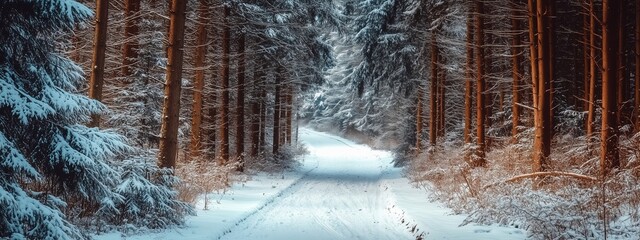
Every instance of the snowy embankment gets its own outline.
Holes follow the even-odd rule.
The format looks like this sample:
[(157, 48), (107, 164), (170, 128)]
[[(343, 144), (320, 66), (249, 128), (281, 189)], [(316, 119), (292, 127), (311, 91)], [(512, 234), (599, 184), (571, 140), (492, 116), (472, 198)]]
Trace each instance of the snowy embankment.
[[(210, 194), (209, 210), (203, 210), (203, 201), (197, 206), (199, 215), (188, 218), (185, 227), (129, 236), (126, 239), (324, 239), (413, 239), (421, 237), (425, 239), (524, 239), (526, 234), (518, 229), (490, 226), (458, 226), (465, 219), (464, 215), (449, 215), (450, 210), (427, 200), (429, 194), (423, 190), (412, 187), (406, 178), (402, 177), (401, 170), (391, 166), (391, 156), (389, 152), (373, 150), (345, 139), (303, 128), (300, 133), (300, 139), (306, 144), (310, 154), (304, 157), (302, 166), (296, 171), (275, 176), (259, 174), (246, 183), (237, 183), (224, 193)], [(99, 239), (123, 239), (121, 232), (95, 236)]]

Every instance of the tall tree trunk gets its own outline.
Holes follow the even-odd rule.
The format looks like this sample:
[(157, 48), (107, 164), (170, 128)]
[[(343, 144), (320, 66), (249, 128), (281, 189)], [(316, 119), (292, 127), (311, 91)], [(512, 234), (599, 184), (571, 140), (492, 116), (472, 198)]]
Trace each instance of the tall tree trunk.
[(617, 109), (617, 100), (616, 96), (618, 80), (617, 75), (619, 66), (617, 56), (619, 47), (618, 44), (618, 28), (621, 23), (617, 15), (620, 14), (619, 7), (620, 1), (614, 0), (603, 0), (602, 55), (603, 62), (602, 85), (602, 108), (603, 114), (601, 132), (601, 155), (600, 166), (602, 176), (606, 176), (612, 169), (619, 167), (618, 134), (618, 124), (616, 115)]
[(260, 87), (262, 83), (262, 79), (264, 78), (264, 68), (262, 68), (262, 64), (258, 64), (256, 60), (254, 63), (254, 77), (252, 86), (253, 92), (251, 100), (251, 145), (250, 156), (255, 157), (259, 155), (260, 149), (260, 124), (261, 111), (260, 102)]
[(635, 39), (635, 95), (634, 116), (635, 122), (636, 132), (640, 131), (640, 2), (636, 1), (636, 19), (635, 30), (636, 30)]
[[(89, 85), (89, 97), (102, 102), (102, 95), (104, 80), (105, 57), (107, 34), (108, 14), (109, 0), (96, 0), (96, 11), (95, 24), (93, 54), (90, 80)], [(89, 124), (90, 127), (99, 127), (100, 123), (100, 115), (94, 114), (90, 123)]]
[(624, 88), (627, 81), (625, 77), (624, 54), (624, 26), (623, 19), (624, 11), (622, 7), (623, 5), (622, 3), (618, 4), (617, 16), (619, 24), (616, 30), (618, 35), (617, 40), (618, 50), (616, 55), (617, 69), (617, 79), (618, 79), (616, 91), (617, 100), (616, 115), (617, 121), (620, 126), (624, 126), (624, 123), (627, 116), (625, 116), (625, 107), (626, 97), (625, 99), (626, 92)]
[(466, 57), (465, 76), (466, 80), (465, 85), (465, 113), (464, 140), (465, 144), (471, 143), (471, 139), (472, 109), (472, 102), (473, 75), (473, 49), (473, 27), (472, 14), (468, 13), (467, 19), (466, 42)]
[(275, 84), (275, 88), (274, 115), (273, 128), (272, 153), (276, 156), (279, 152), (281, 132), (280, 128), (281, 112), (280, 113), (281, 105), (281, 86), (284, 75), (284, 70), (282, 66), (278, 65), (277, 68), (276, 80)]
[(587, 141), (590, 142), (594, 131), (595, 108), (596, 76), (596, 71), (597, 67), (596, 62), (596, 31), (595, 25), (596, 20), (595, 11), (595, 5), (594, 0), (590, 0), (589, 5), (589, 13), (590, 17), (589, 30), (590, 59), (589, 68), (590, 72), (589, 77), (589, 93), (588, 104), (587, 127), (586, 135), (587, 137)]
[(549, 6), (549, 0), (538, 0), (536, 3), (536, 12), (537, 42), (538, 47), (537, 60), (538, 74), (537, 89), (537, 101), (538, 105), (535, 111), (534, 121), (535, 123), (535, 133), (533, 159), (533, 172), (540, 172), (545, 170), (547, 161), (550, 154), (551, 133), (551, 126), (549, 121), (551, 118), (550, 99), (551, 95), (550, 90), (551, 85), (550, 58), (550, 43), (549, 23), (548, 23), (550, 11)]
[(140, 4), (140, 0), (125, 0), (125, 41), (123, 45), (123, 54), (122, 75), (126, 77), (132, 75), (131, 66), (135, 60), (138, 56), (138, 43), (137, 45), (138, 39), (139, 29), (137, 23), (139, 19)]
[(546, 27), (548, 46), (548, 53), (547, 57), (548, 61), (548, 70), (549, 76), (547, 81), (548, 83), (548, 88), (547, 92), (549, 93), (548, 102), (549, 107), (548, 108), (549, 113), (548, 116), (548, 129), (546, 129), (549, 133), (549, 138), (552, 138), (554, 134), (554, 128), (553, 130), (554, 123), (555, 109), (554, 105), (555, 91), (555, 85), (554, 81), (555, 75), (555, 58), (556, 60), (555, 51), (555, 25), (553, 20), (555, 16), (556, 12), (555, 0), (550, 0), (546, 2), (548, 15), (545, 20), (548, 27)]
[[(590, 32), (590, 25), (591, 13), (589, 12), (583, 16), (583, 31), (582, 35), (583, 57), (583, 78), (584, 76), (583, 83), (583, 111), (588, 111), (589, 109), (590, 80), (590, 62), (589, 58), (590, 52), (589, 40)], [(588, 9), (588, 5), (584, 7)], [(586, 125), (591, 124), (587, 122)]]
[(244, 147), (245, 139), (245, 111), (244, 107), (245, 103), (245, 70), (246, 66), (245, 47), (245, 35), (239, 30), (238, 37), (238, 53), (237, 82), (238, 86), (237, 95), (236, 122), (236, 136), (235, 140), (236, 150), (236, 157), (239, 162), (237, 169), (239, 171), (244, 171), (244, 153), (245, 145)]
[(207, 50), (207, 23), (209, 18), (209, 12), (207, 0), (200, 0), (198, 11), (199, 16), (198, 21), (198, 25), (196, 35), (196, 45), (194, 55), (195, 61), (194, 65), (195, 69), (195, 76), (194, 81), (192, 117), (190, 152), (193, 158), (199, 157), (202, 149), (202, 146), (203, 98), (205, 71), (204, 67)]
[(477, 87), (476, 95), (477, 109), (476, 107), (477, 116), (476, 120), (477, 128), (477, 139), (478, 149), (476, 155), (477, 159), (474, 160), (473, 167), (486, 166), (485, 153), (485, 112), (486, 110), (484, 93), (485, 89), (485, 59), (483, 47), (484, 47), (484, 18), (483, 20), (484, 8), (482, 0), (475, 0), (476, 10), (476, 28), (475, 26), (476, 34), (475, 33), (476, 40), (476, 72), (476, 89)]
[(222, 44), (222, 58), (220, 78), (220, 87), (222, 95), (219, 115), (220, 115), (219, 131), (220, 137), (220, 149), (219, 147), (220, 164), (226, 164), (229, 159), (229, 86), (229, 80), (230, 44), (230, 7), (225, 5), (223, 8), (223, 15), (222, 17), (223, 21)]
[(520, 34), (515, 34), (521, 30), (520, 21), (518, 18), (517, 7), (516, 1), (512, 0), (512, 13), (511, 26), (514, 36), (512, 38), (512, 45), (511, 49), (512, 53), (512, 79), (513, 77), (512, 86), (512, 130), (511, 134), (513, 143), (517, 142), (518, 129), (520, 116), (520, 106), (518, 105), (520, 102), (520, 95), (519, 91), (520, 85), (520, 77), (522, 73), (521, 68), (522, 56), (519, 52), (519, 46), (521, 45)]
[(431, 146), (435, 146), (437, 138), (437, 129), (438, 111), (437, 107), (438, 95), (439, 91), (438, 82), (438, 59), (439, 51), (437, 46), (436, 35), (434, 32), (431, 41), (431, 71), (430, 110), (430, 130), (429, 137)]
[(165, 93), (162, 122), (161, 135), (159, 147), (159, 167), (164, 168), (175, 168), (176, 164), (177, 150), (180, 104), (180, 98), (182, 74), (185, 21), (186, 15), (185, 13), (187, 0), (172, 0), (170, 20), (169, 41), (167, 47), (167, 53), (168, 59), (164, 92)]
[[(442, 68), (440, 68), (441, 76), (440, 74), (439, 81), (439, 96), (438, 100), (439, 104), (438, 113), (439, 120), (438, 121), (438, 134), (440, 137), (444, 137), (446, 133), (445, 115), (446, 103), (446, 69)], [(444, 64), (444, 61), (441, 54), (440, 56), (440, 63)]]
[(265, 146), (266, 148), (266, 137), (267, 115), (267, 96), (266, 89), (263, 87), (260, 94), (261, 103), (260, 104), (260, 110), (261, 114), (260, 115), (260, 149), (266, 151)]

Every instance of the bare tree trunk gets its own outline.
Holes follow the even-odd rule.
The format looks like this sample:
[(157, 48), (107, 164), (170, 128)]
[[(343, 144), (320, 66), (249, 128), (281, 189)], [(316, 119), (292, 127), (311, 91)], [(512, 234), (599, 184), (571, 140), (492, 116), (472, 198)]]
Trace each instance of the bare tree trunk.
[(255, 157), (259, 155), (260, 149), (260, 119), (261, 115), (260, 106), (260, 90), (258, 86), (261, 86), (264, 75), (264, 69), (261, 64), (253, 63), (257, 65), (254, 68), (254, 77), (252, 89), (253, 89), (253, 97), (251, 100), (251, 147), (250, 156)]
[(123, 76), (129, 76), (132, 74), (131, 70), (131, 66), (136, 58), (138, 57), (137, 44), (138, 40), (139, 29), (137, 23), (139, 20), (140, 0), (125, 0), (125, 41), (123, 45), (123, 57), (122, 72)]
[(477, 13), (475, 25), (476, 35), (476, 69), (477, 67), (476, 86), (477, 89), (476, 94), (476, 106), (477, 116), (476, 120), (477, 128), (477, 139), (478, 149), (476, 155), (477, 159), (473, 162), (473, 166), (476, 167), (485, 166), (486, 164), (485, 155), (486, 157), (485, 148), (485, 112), (486, 110), (484, 93), (485, 89), (485, 72), (484, 65), (485, 59), (483, 47), (484, 45), (484, 20), (482, 15), (484, 14), (484, 7), (481, 0), (475, 0), (476, 10)]
[(190, 153), (193, 158), (199, 157), (202, 149), (202, 146), (203, 98), (205, 71), (204, 67), (207, 50), (207, 23), (209, 18), (209, 12), (207, 0), (200, 0), (198, 11), (199, 16), (196, 37), (196, 45), (194, 54), (195, 62), (194, 66), (196, 70), (195, 71), (193, 98), (193, 103), (192, 116)]
[[(519, 51), (519, 46), (521, 45), (520, 34), (515, 34), (512, 39), (512, 45), (511, 49), (512, 53), (512, 76), (513, 80), (512, 85), (512, 130), (511, 134), (512, 136), (512, 144), (517, 142), (518, 129), (520, 116), (520, 106), (518, 105), (520, 102), (520, 95), (519, 91), (520, 85), (520, 77), (522, 73), (521, 69), (522, 57)], [(517, 18), (517, 10), (516, 2), (512, 0), (512, 16), (511, 23), (512, 31), (516, 33), (521, 30), (520, 22)]]
[[(440, 68), (441, 76), (440, 74), (439, 81), (439, 96), (438, 100), (439, 104), (438, 115), (439, 118), (438, 123), (438, 134), (440, 137), (444, 137), (446, 133), (445, 113), (446, 107), (446, 73), (446, 69), (442, 68)], [(444, 64), (444, 59), (443, 61), (442, 55), (440, 55), (440, 59), (441, 59), (440, 63)]]
[(586, 135), (587, 137), (587, 141), (590, 142), (594, 131), (595, 107), (596, 76), (596, 68), (597, 70), (596, 61), (596, 45), (595, 21), (596, 21), (594, 0), (590, 0), (589, 7), (590, 22), (589, 25), (590, 31), (589, 29), (590, 60), (589, 68), (590, 72), (589, 77), (589, 93), (588, 104), (587, 127)]
[(220, 130), (219, 129), (220, 139), (220, 164), (226, 164), (229, 159), (229, 86), (229, 79), (230, 37), (230, 7), (225, 5), (223, 11), (223, 21), (222, 46), (222, 60), (220, 78), (221, 83), (220, 85), (222, 96), (221, 95), (220, 117), (221, 119), (219, 124)]
[(265, 150), (266, 144), (266, 128), (267, 112), (267, 108), (266, 104), (267, 102), (267, 98), (266, 89), (263, 87), (260, 94), (261, 103), (260, 106), (260, 113), (261, 111), (260, 118), (260, 145), (259, 145), (261, 150)]
[(277, 68), (277, 73), (275, 85), (275, 89), (274, 116), (273, 131), (272, 152), (275, 156), (279, 153), (280, 141), (281, 134), (280, 125), (281, 111), (280, 113), (281, 101), (281, 86), (284, 75), (284, 70), (282, 66), (278, 65)]
[[(102, 95), (104, 80), (104, 73), (105, 57), (107, 34), (108, 14), (109, 0), (96, 0), (96, 14), (95, 23), (94, 40), (92, 64), (91, 71), (91, 75), (89, 83), (89, 97), (102, 102)], [(88, 126), (93, 127), (100, 127), (100, 115), (94, 114), (91, 121)]]
[(548, 88), (547, 92), (549, 93), (548, 102), (548, 112), (549, 110), (548, 119), (547, 130), (549, 134), (549, 138), (553, 138), (554, 134), (554, 123), (555, 109), (554, 105), (555, 91), (555, 85), (554, 81), (555, 75), (555, 27), (553, 19), (556, 13), (555, 0), (550, 0), (546, 2), (548, 15), (545, 20), (547, 24), (546, 30), (548, 37), (547, 36), (548, 46), (548, 56), (547, 54), (548, 62), (548, 72), (549, 76), (547, 81), (548, 83)]
[(635, 122), (636, 132), (640, 131), (640, 2), (636, 0), (636, 22), (635, 26), (636, 30), (635, 43), (635, 95), (634, 116)]
[(616, 91), (617, 100), (616, 115), (617, 121), (620, 126), (624, 126), (624, 123), (627, 116), (625, 116), (625, 108), (624, 104), (626, 101), (625, 96), (625, 92), (626, 92), (624, 88), (627, 81), (625, 77), (624, 54), (624, 29), (623, 18), (624, 12), (622, 7), (623, 5), (622, 3), (618, 5), (617, 16), (619, 24), (616, 30), (618, 35), (618, 44), (618, 50), (616, 54), (617, 62), (617, 77), (618, 81)]
[(236, 158), (238, 159), (239, 163), (237, 170), (241, 172), (244, 171), (244, 153), (245, 145), (244, 147), (245, 139), (245, 111), (244, 107), (245, 103), (245, 70), (246, 66), (245, 47), (245, 37), (244, 33), (240, 32), (238, 34), (238, 55), (237, 82), (238, 86), (237, 95), (236, 122)]
[(536, 2), (537, 16), (536, 18), (537, 34), (538, 67), (537, 96), (536, 96), (538, 105), (535, 110), (535, 115), (534, 119), (535, 125), (535, 133), (533, 159), (533, 172), (540, 172), (545, 170), (547, 161), (550, 154), (551, 132), (551, 126), (549, 121), (551, 118), (550, 99), (551, 95), (550, 90), (551, 83), (550, 60), (550, 35), (548, 27), (548, 23), (550, 11), (549, 6), (549, 0), (539, 0)]
[(437, 110), (438, 102), (437, 104), (438, 98), (438, 62), (437, 64), (439, 52), (437, 45), (436, 36), (434, 32), (431, 41), (431, 75), (430, 108), (430, 136), (430, 145), (435, 147), (437, 139), (437, 135), (438, 109)]
[(464, 140), (465, 144), (471, 143), (471, 133), (472, 115), (472, 103), (473, 73), (473, 49), (473, 27), (472, 14), (468, 12), (467, 20), (466, 43), (466, 59), (465, 76), (466, 80), (465, 85), (465, 117), (464, 136)]
[(185, 21), (186, 16), (185, 12), (186, 8), (187, 0), (173, 0), (172, 3), (170, 20), (169, 41), (167, 47), (168, 65), (167, 63), (166, 81), (164, 90), (165, 94), (163, 111), (161, 135), (159, 149), (159, 167), (164, 168), (175, 168), (176, 164), (177, 150), (180, 104), (180, 98), (182, 73)]
[[(591, 17), (591, 13), (589, 12), (583, 16), (583, 35), (582, 33), (583, 57), (583, 90), (584, 92), (582, 102), (583, 100), (583, 111), (589, 111), (590, 77), (590, 63), (589, 59), (590, 49), (589, 43), (590, 30), (589, 26)], [(586, 125), (591, 124), (587, 122)]]
[(618, 47), (618, 28), (621, 23), (617, 15), (620, 9), (619, 7), (620, 1), (614, 0), (603, 0), (603, 11), (602, 56), (603, 62), (602, 85), (602, 110), (603, 112), (601, 134), (601, 154), (600, 167), (602, 176), (606, 176), (612, 169), (619, 167), (618, 135), (618, 124), (616, 115), (617, 109), (617, 100), (616, 96), (618, 80), (617, 75), (619, 65), (617, 61)]

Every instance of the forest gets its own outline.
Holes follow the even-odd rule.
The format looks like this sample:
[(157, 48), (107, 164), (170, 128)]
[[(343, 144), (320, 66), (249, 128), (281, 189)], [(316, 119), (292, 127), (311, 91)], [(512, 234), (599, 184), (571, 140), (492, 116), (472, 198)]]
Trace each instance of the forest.
[(634, 239), (640, 231), (640, 1), (604, 0), (190, 0), (2, 0), (0, 8), (0, 239), (86, 239), (102, 232), (167, 229), (182, 225), (197, 212), (196, 203), (212, 192), (225, 191), (252, 174), (293, 171), (313, 146), (300, 140), (302, 128), (326, 132), (393, 154), (391, 161), (416, 188), (429, 193), (429, 198), (466, 217), (461, 224), (500, 225), (524, 230), (529, 239)]

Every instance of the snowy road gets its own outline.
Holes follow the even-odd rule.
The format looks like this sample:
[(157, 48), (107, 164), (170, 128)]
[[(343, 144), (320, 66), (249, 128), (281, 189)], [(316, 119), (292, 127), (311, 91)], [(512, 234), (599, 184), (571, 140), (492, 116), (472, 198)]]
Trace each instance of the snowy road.
[(318, 164), (295, 184), (284, 192), (280, 197), (233, 228), (220, 239), (302, 239), (306, 240), (327, 239), (416, 239), (397, 218), (391, 216), (380, 180), (385, 170), (389, 168), (389, 153), (381, 151), (374, 151), (369, 148), (326, 134), (302, 129), (300, 139), (305, 142), (310, 153), (305, 162)]

